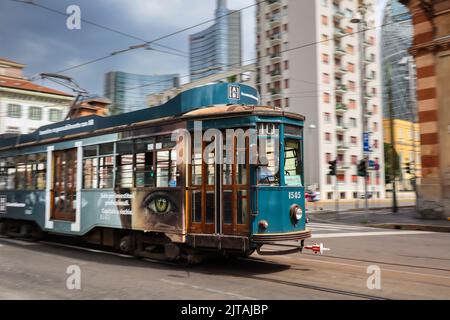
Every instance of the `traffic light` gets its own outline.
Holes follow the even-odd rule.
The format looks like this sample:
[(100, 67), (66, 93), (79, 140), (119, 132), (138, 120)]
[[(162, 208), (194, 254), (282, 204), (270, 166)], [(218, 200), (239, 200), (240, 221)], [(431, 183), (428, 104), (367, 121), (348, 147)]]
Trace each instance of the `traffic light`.
[(367, 176), (367, 169), (366, 162), (365, 160), (361, 160), (358, 164), (357, 168), (357, 172), (358, 176), (362, 176), (363, 177)]
[(407, 174), (411, 174), (411, 163), (409, 162), (408, 161), (405, 165), (405, 169)]
[(328, 175), (335, 176), (336, 174), (336, 169), (337, 161), (335, 160), (328, 162), (330, 166), (329, 167), (329, 171)]

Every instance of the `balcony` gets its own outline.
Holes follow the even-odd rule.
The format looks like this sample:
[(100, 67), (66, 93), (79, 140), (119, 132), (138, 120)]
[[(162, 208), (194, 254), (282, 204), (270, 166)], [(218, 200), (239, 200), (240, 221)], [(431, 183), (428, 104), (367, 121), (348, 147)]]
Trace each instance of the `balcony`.
[(350, 165), (348, 163), (340, 162), (338, 161), (336, 169), (338, 171), (345, 171), (349, 169), (350, 169)]
[(369, 110), (366, 110), (365, 114), (364, 112), (364, 117), (368, 118), (372, 116), (373, 114), (373, 112)]
[(281, 41), (282, 37), (280, 33), (276, 34), (275, 34), (270, 37), (270, 46), (280, 45), (281, 43)]
[(281, 90), (280, 89), (272, 88), (271, 91), (271, 100), (273, 101), (278, 100), (282, 98), (281, 94)]
[(374, 77), (373, 79), (372, 75), (365, 74), (363, 80), (364, 82), (368, 82), (374, 80)]
[(372, 94), (365, 92), (363, 95), (364, 100), (370, 100), (372, 98)]
[(334, 29), (334, 38), (339, 38), (345, 36), (345, 32), (342, 28), (336, 27)]
[(348, 126), (346, 124), (342, 123), (337, 123), (336, 126), (336, 132), (346, 132), (344, 131), (348, 130)]
[(347, 73), (347, 72), (346, 68), (342, 66), (336, 65), (335, 68), (335, 74), (338, 75), (342, 75), (346, 73)]
[(363, 60), (364, 63), (367, 64), (373, 63), (375, 61), (369, 56), (365, 56)]
[(270, 23), (270, 27), (271, 29), (277, 27), (281, 25), (281, 16), (279, 15), (276, 15), (272, 16), (269, 23)]
[(282, 59), (281, 54), (282, 53), (275, 53), (271, 55), (270, 58), (271, 63), (273, 64), (281, 62)]
[(272, 11), (280, 8), (281, 6), (281, 0), (266, 0), (266, 2), (267, 2), (269, 6), (269, 10)]
[(282, 79), (282, 74), (280, 69), (276, 69), (271, 72), (271, 80), (274, 81), (278, 81)]
[(335, 92), (337, 94), (343, 94), (347, 92), (347, 89), (345, 85), (338, 84), (336, 87)]
[(349, 148), (346, 143), (338, 141), (337, 146), (337, 150), (340, 151), (345, 151), (349, 149)]
[(341, 115), (345, 113), (345, 112), (349, 110), (348, 109), (347, 105), (342, 103), (336, 103), (336, 114), (340, 114)]
[(346, 54), (346, 52), (343, 48), (339, 46), (335, 46), (335, 52), (334, 50), (335, 56), (341, 57)]
[(345, 15), (340, 9), (338, 6), (334, 6), (333, 18), (337, 21), (338, 21), (344, 18), (345, 16)]

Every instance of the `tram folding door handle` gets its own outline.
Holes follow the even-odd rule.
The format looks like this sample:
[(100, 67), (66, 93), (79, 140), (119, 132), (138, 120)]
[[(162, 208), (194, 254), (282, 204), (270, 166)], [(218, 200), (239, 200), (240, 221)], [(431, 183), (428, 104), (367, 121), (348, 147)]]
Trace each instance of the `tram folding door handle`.
[(324, 251), (328, 251), (332, 250), (329, 248), (325, 248), (323, 244), (323, 243), (318, 244), (316, 243), (317, 244), (306, 246), (305, 245), (304, 249), (310, 250), (314, 252), (315, 254), (320, 253), (322, 255)]

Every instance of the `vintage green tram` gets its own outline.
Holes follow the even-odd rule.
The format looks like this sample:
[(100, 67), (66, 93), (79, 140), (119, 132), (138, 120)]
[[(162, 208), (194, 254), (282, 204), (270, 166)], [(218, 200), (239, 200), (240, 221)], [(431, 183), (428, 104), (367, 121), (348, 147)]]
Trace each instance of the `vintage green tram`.
[(0, 139), (0, 233), (12, 237), (37, 238), (50, 234), (71, 236), (88, 242), (111, 247), (140, 256), (175, 260), (181, 258), (194, 259), (208, 252), (247, 256), (257, 249), (259, 253), (282, 253), (287, 251), (262, 251), (262, 245), (295, 240), (294, 252), (303, 248), (303, 240), (310, 237), (310, 231), (305, 227), (306, 221), (303, 179), (303, 116), (270, 107), (258, 106), (258, 93), (254, 88), (239, 84), (220, 83), (208, 85), (183, 92), (163, 105), (111, 117), (87, 116), (45, 126), (30, 134)]

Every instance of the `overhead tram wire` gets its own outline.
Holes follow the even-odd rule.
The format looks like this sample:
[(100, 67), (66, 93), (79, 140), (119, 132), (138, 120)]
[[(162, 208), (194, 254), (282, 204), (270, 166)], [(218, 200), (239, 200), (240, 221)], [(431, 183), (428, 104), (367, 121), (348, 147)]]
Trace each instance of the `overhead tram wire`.
[[(281, 53), (286, 52), (297, 50), (314, 45), (333, 40), (338, 39), (352, 35), (369, 30), (380, 28), (390, 25), (395, 24), (400, 22), (393, 21), (393, 22), (386, 23), (381, 25), (350, 33), (338, 37), (334, 37), (310, 43), (305, 44), (291, 48), (287, 49), (281, 51)], [(233, 14), (234, 12), (241, 11), (260, 4), (266, 0), (263, 0), (237, 10), (232, 11), (217, 18), (211, 19), (205, 21), (189, 27), (187, 27), (164, 36), (163, 36), (148, 42), (150, 43), (161, 40), (166, 38), (180, 33), (197, 27), (210, 22), (215, 21), (223, 17)], [(106, 59), (117, 54), (127, 52), (136, 49), (136, 48), (145, 45), (130, 46), (129, 48), (111, 53), (109, 55), (105, 56), (58, 71), (60, 72), (64, 72)], [(125, 91), (136, 89), (161, 83), (167, 82), (168, 80), (159, 81), (150, 83), (129, 88), (125, 88)], [(231, 64), (225, 66), (228, 67), (239, 66), (246, 62), (258, 60), (258, 58), (251, 58), (238, 63)], [(14, 2), (29, 3), (18, 0), (9, 0)], [(180, 77), (180, 79), (191, 76), (189, 75), (185, 75)], [(260, 59), (269, 56), (269, 53), (259, 58)], [(304, 81), (296, 79), (298, 81)]]
[[(105, 30), (127, 37), (132, 39), (137, 40), (144, 42), (144, 43), (149, 41), (143, 38), (112, 28), (83, 18), (79, 19), (83, 22)], [(62, 11), (49, 7), (40, 4), (33, 1), (15, 0), (11, 0), (9, 1), (20, 3), (32, 5), (51, 12), (68, 17), (68, 14)], [(178, 49), (165, 45), (157, 43), (153, 43), (153, 45), (157, 46), (174, 51), (187, 56), (188, 53)]]
[[(267, 0), (260, 0), (251, 5), (235, 10), (231, 10), (227, 13), (215, 18), (209, 19), (191, 26), (178, 30), (166, 35), (157, 38), (150, 41), (146, 41), (144, 40), (142, 44), (136, 45), (123, 50), (116, 51), (118, 55), (118, 53), (124, 53), (135, 49), (145, 45), (149, 45), (162, 40), (184, 32), (212, 22), (214, 22), (223, 18), (250, 8), (259, 5)], [(102, 57), (97, 58), (80, 64), (69, 67), (56, 72), (56, 73), (60, 73), (72, 70), (81, 67), (104, 60), (110, 58), (116, 54), (109, 54)], [(27, 4), (38, 5), (33, 2), (28, 2), (17, 0), (10, 0), (10, 1), (22, 3)], [(67, 14), (60, 12), (56, 10), (56, 13), (60, 14), (64, 14), (65, 17)], [(112, 30), (109, 31), (115, 30), (108, 27), (104, 27)], [(125, 34), (124, 32), (120, 34)]]
[[(394, 21), (376, 26), (363, 29), (365, 30), (356, 31), (346, 34), (342, 36), (334, 37), (322, 40), (304, 44), (291, 48), (279, 51), (281, 53), (288, 52), (303, 49), (307, 47), (317, 45), (325, 42), (332, 41), (363, 32), (370, 30), (374, 30), (379, 28), (383, 28), (386, 26), (394, 24), (399, 23)], [(241, 63), (235, 63), (224, 66), (226, 67), (239, 67), (245, 64), (243, 63), (256, 61), (266, 57), (270, 56), (270, 54), (266, 54), (256, 58), (252, 58), (239, 62)], [(124, 91), (132, 90), (161, 83), (167, 82), (167, 80), (159, 81), (141, 85), (124, 89)], [(319, 84), (317, 83), (313, 83), (309, 81), (296, 79), (296, 81), (299, 81), (311, 84)], [(189, 74), (178, 77), (181, 79), (191, 76)], [(336, 91), (335, 89), (329, 91)], [(316, 90), (313, 92), (317, 92)]]

